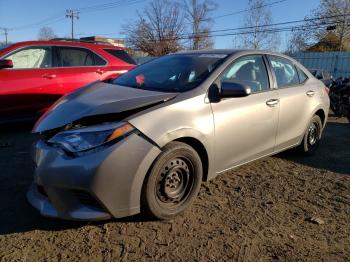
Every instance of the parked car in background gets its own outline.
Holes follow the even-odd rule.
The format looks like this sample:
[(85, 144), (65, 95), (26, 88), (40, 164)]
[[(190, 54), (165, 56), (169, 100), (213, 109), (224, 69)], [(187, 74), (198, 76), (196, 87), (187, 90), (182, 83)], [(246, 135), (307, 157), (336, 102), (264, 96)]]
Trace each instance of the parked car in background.
[(52, 41), (33, 41), (17, 43), (0, 50), (0, 122), (4, 122), (26, 118), (43, 113), (49, 106), (62, 96), (76, 89), (95, 81), (103, 81), (112, 79), (126, 72), (135, 66), (133, 59), (127, 54), (123, 48), (101, 43), (89, 43), (77, 41), (56, 40)]
[(55, 103), (38, 121), (33, 130), (40, 138), (33, 148), (35, 167), (34, 181), (27, 195), (29, 202), (45, 216), (79, 220), (95, 220), (132, 215), (142, 211), (160, 219), (169, 219), (181, 213), (190, 206), (199, 191), (201, 183), (242, 164), (297, 146), (306, 154), (314, 153), (318, 146), (328, 116), (329, 100), (323, 83), (317, 79), (300, 64), (287, 56), (275, 53), (252, 51), (220, 50), (204, 50), (178, 53), (164, 56), (141, 65), (108, 83), (99, 82), (65, 96)]
[(348, 77), (341, 77), (343, 78), (338, 78), (335, 82), (335, 83), (330, 89), (329, 95), (330, 99), (330, 107), (335, 115), (340, 117), (343, 116), (348, 116), (349, 120), (350, 118), (350, 78)]
[(309, 70), (316, 78), (320, 80), (329, 88), (330, 88), (334, 81), (334, 80), (331, 74), (327, 70), (321, 69), (309, 69)]

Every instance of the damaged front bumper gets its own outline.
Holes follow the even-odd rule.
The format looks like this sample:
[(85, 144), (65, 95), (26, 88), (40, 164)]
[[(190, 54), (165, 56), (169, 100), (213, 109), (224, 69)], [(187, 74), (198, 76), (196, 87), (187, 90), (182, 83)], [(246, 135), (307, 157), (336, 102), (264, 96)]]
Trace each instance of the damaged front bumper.
[(123, 217), (140, 213), (140, 200), (142, 185), (147, 172), (155, 158), (159, 155), (160, 149), (139, 134), (134, 133), (115, 144), (102, 150), (77, 157), (70, 157), (60, 150), (50, 146), (40, 139), (34, 146), (34, 157), (36, 165), (34, 176), (34, 181), (27, 194), (28, 201), (45, 216), (74, 220), (99, 220)]

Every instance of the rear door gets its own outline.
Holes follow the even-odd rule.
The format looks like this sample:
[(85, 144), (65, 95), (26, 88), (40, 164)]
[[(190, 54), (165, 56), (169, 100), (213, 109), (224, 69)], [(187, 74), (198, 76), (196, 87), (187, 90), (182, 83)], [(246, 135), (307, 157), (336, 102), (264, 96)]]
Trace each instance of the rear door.
[(90, 50), (86, 48), (66, 46), (57, 46), (55, 49), (57, 53), (58, 59), (57, 78), (58, 84), (57, 88), (57, 92), (62, 95), (66, 94), (74, 90), (92, 82), (99, 80), (103, 80), (107, 72), (106, 68), (107, 62), (101, 57)]
[(2, 59), (10, 59), (13, 63), (13, 68), (0, 70), (0, 116), (3, 118), (9, 117), (30, 115), (41, 111), (55, 101), (58, 97), (52, 92), (56, 87), (57, 83), (56, 78), (56, 69), (54, 68), (54, 58), (51, 46), (41, 45), (37, 45), (18, 49), (2, 57)]
[(284, 149), (295, 145), (300, 142), (310, 118), (310, 117), (313, 100), (313, 94), (316, 92), (315, 87), (309, 87), (306, 85), (307, 81), (307, 75), (290, 60), (283, 57), (275, 56), (268, 56), (277, 86), (280, 100), (280, 109), (275, 151), (280, 151)]
[(266, 61), (263, 55), (249, 55), (237, 59), (225, 70), (223, 74), (217, 82), (218, 85), (225, 81), (229, 81), (241, 83), (252, 87), (252, 94), (245, 97), (223, 99), (216, 103), (211, 104), (213, 112), (215, 125), (215, 160), (216, 170), (220, 172), (271, 153), (272, 153), (274, 148), (278, 121), (279, 103), (277, 90), (271, 88), (270, 85), (271, 80), (268, 75), (266, 65)]

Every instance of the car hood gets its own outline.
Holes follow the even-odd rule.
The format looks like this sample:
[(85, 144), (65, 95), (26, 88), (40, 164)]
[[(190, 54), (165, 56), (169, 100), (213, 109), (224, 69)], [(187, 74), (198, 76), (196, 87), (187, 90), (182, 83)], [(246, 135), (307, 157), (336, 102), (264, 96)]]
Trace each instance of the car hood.
[(143, 110), (152, 106), (176, 97), (177, 93), (170, 93), (151, 91), (115, 85), (102, 82), (95, 82), (63, 97), (50, 107), (42, 117), (38, 120), (33, 129), (34, 133), (47, 131), (48, 130), (59, 128), (83, 118), (102, 115), (123, 113), (130, 111), (134, 113), (138, 112), (138, 109)]

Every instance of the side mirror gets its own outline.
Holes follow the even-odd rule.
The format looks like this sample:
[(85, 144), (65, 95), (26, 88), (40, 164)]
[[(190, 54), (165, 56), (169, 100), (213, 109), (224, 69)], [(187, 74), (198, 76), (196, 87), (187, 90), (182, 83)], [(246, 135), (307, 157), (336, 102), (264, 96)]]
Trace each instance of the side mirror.
[(251, 94), (251, 89), (249, 86), (234, 82), (223, 82), (222, 81), (221, 86), (220, 98), (226, 98), (243, 97), (247, 96)]
[(3, 60), (0, 60), (0, 69), (11, 68), (13, 68), (13, 64), (12, 60), (5, 59), (1, 59)]
[(323, 79), (322, 75), (317, 75), (316, 78), (320, 80)]

